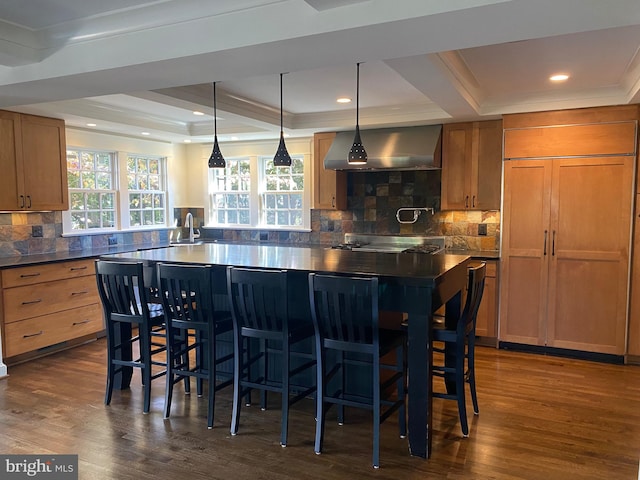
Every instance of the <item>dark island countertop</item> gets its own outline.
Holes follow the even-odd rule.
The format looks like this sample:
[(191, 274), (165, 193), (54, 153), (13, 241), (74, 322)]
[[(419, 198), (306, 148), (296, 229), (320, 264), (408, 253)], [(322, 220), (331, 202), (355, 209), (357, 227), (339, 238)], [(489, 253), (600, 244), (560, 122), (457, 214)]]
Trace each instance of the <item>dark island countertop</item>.
[(346, 251), (318, 246), (314, 247), (215, 243), (205, 243), (196, 245), (183, 245), (176, 247), (101, 255), (102, 259), (116, 259), (137, 260), (154, 263), (160, 262), (224, 265), (257, 268), (273, 268), (330, 273), (336, 272), (352, 274), (372, 274), (388, 278), (402, 278), (404, 284), (414, 283), (424, 285), (437, 283), (437, 279), (448, 271), (469, 259), (469, 255), (448, 254), (430, 255), (411, 253), (396, 254)]

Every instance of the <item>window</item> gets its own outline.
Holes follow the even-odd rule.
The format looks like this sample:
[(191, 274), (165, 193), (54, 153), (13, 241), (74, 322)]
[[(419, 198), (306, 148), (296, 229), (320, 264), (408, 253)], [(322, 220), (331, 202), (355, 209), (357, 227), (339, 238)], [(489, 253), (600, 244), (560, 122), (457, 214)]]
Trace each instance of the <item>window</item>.
[(166, 226), (166, 204), (167, 200), (165, 174), (166, 162), (164, 158), (115, 152), (70, 148), (67, 152), (67, 164), (70, 210), (63, 213), (63, 228), (66, 233), (77, 232), (115, 231), (131, 228), (144, 228)]
[(162, 176), (162, 166), (161, 159), (130, 155), (127, 159), (127, 176), (128, 190), (129, 222), (130, 226), (143, 226), (165, 225), (165, 201), (166, 195), (163, 187)]
[(246, 158), (226, 159), (226, 169), (213, 169), (213, 191), (211, 195), (211, 208), (215, 216), (213, 223), (224, 225), (250, 225), (250, 160)]
[(262, 159), (264, 183), (262, 182), (264, 188), (262, 192), (263, 218), (262, 223), (268, 226), (303, 226), (303, 220), (304, 164), (302, 158), (292, 158), (292, 165), (288, 167), (275, 167), (272, 158)]
[(280, 229), (309, 229), (310, 219), (310, 211), (308, 194), (305, 190), (305, 161), (303, 155), (291, 155), (292, 163), (290, 167), (274, 167), (272, 156), (258, 156), (226, 158), (226, 169), (209, 169), (210, 224), (220, 227), (236, 227)]
[(72, 230), (108, 229), (115, 227), (117, 218), (116, 213), (116, 199), (114, 161), (114, 154), (107, 152), (68, 150), (67, 155), (67, 166), (70, 206), (69, 211)]

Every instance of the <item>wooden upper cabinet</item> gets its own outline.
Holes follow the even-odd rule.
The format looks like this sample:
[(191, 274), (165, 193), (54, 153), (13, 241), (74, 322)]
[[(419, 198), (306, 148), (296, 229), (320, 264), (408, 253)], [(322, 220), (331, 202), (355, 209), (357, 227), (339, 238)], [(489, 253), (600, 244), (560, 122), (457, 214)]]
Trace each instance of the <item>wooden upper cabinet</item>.
[[(20, 200), (19, 196), (24, 190), (22, 170), (22, 139), (20, 114), (11, 112), (0, 111), (0, 164), (4, 173), (0, 176), (0, 210), (16, 210), (20, 209)], [(18, 173), (18, 167), (21, 169)]]
[(485, 210), (496, 210), (500, 208), (501, 175), (502, 171), (502, 121), (493, 121), (473, 122), (454, 124), (445, 124), (443, 128), (442, 194), (440, 207), (444, 210), (462, 210), (466, 209)]
[(504, 135), (504, 158), (532, 158), (604, 155), (614, 156), (621, 155), (632, 155), (636, 153), (636, 136), (637, 122), (640, 117), (640, 105), (622, 105), (613, 107), (604, 107), (551, 111), (505, 115), (503, 119)]
[(5, 173), (0, 180), (0, 210), (68, 210), (65, 127), (64, 120), (0, 111), (0, 158)]
[(347, 191), (346, 172), (342, 171), (328, 170), (324, 169), (324, 159), (335, 137), (335, 133), (331, 132), (327, 133), (318, 133), (314, 134), (314, 182), (313, 205), (313, 209), (344, 210), (347, 208)]
[(505, 130), (504, 136), (505, 140), (505, 158), (527, 158), (560, 157), (595, 155), (626, 155), (635, 153), (635, 141), (636, 121), (626, 121), (613, 123), (584, 125), (570, 125), (551, 127), (539, 127), (509, 130)]

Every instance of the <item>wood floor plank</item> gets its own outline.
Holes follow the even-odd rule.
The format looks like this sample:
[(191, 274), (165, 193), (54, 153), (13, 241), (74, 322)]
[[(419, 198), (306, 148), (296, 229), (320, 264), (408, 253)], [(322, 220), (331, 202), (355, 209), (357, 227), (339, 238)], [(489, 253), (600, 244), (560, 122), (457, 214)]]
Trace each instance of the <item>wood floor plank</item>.
[(103, 339), (73, 349), (9, 368), (10, 377), (0, 381), (0, 453), (78, 453), (80, 479), (279, 479), (449, 479), (602, 480), (606, 479), (637, 480), (640, 449), (640, 368), (484, 348), (477, 348), (477, 376), (480, 416), (472, 416), (469, 398), (470, 438), (461, 438), (455, 402), (434, 399), (434, 439), (432, 459), (426, 461), (408, 456), (407, 440), (399, 439), (394, 417), (381, 427), (381, 470), (371, 469), (371, 421), (368, 412), (350, 411), (344, 427), (328, 420), (323, 455), (313, 454), (314, 420), (312, 400), (296, 403), (291, 412), (288, 448), (279, 447), (279, 398), (273, 394), (266, 412), (255, 406), (243, 408), (239, 435), (230, 436), (231, 390), (218, 393), (214, 429), (206, 429), (207, 398), (183, 394), (182, 387), (176, 387), (170, 420), (163, 420), (164, 380), (153, 383), (151, 413), (142, 415), (142, 389), (137, 371), (130, 390), (114, 392), (111, 406), (103, 406), (105, 375), (105, 345)]

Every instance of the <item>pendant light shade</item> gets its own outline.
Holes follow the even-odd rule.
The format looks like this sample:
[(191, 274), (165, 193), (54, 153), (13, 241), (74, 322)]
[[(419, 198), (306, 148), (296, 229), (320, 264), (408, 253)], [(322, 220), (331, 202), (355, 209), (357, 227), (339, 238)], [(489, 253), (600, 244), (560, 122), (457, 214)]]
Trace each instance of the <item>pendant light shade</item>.
[(348, 163), (354, 165), (363, 164), (367, 164), (367, 154), (361, 140), (359, 126), (359, 73), (360, 63), (357, 63), (357, 81), (356, 104), (356, 122), (354, 142), (349, 152)]
[(290, 156), (287, 150), (285, 143), (283, 131), (283, 105), (282, 101), (283, 93), (282, 85), (283, 73), (280, 73), (280, 124), (281, 128), (280, 135), (280, 139), (278, 148), (273, 160), (275, 166), (291, 166), (292, 161)]
[(214, 125), (214, 143), (212, 152), (209, 158), (208, 164), (209, 168), (226, 168), (226, 162), (220, 150), (217, 137), (217, 131), (216, 108), (216, 82), (213, 82), (213, 91)]

